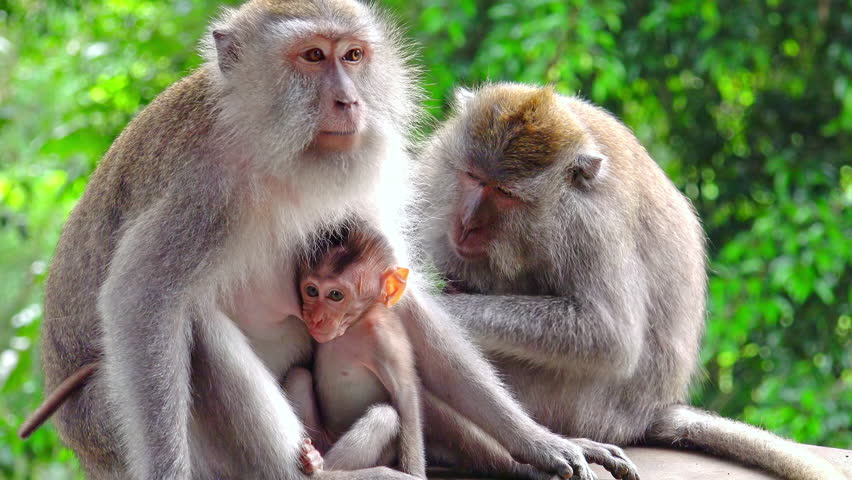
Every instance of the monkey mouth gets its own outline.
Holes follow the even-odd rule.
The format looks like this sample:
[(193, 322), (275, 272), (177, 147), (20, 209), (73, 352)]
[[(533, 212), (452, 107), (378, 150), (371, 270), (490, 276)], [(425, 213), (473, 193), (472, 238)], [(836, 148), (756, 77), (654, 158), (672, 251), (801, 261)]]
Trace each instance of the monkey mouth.
[(340, 322), (334, 321), (330, 319), (325, 319), (308, 329), (311, 336), (319, 343), (325, 343), (334, 339), (343, 334), (339, 325)]
[(351, 130), (349, 131), (321, 131), (320, 133), (321, 135), (340, 136), (347, 136), (354, 135), (358, 133), (356, 130)]
[(320, 152), (343, 152), (352, 151), (359, 147), (361, 140), (360, 130), (354, 129), (352, 130), (320, 130), (317, 134), (312, 145), (313, 149)]
[(481, 228), (470, 230), (463, 230), (460, 226), (456, 226), (455, 231), (448, 234), (450, 246), (456, 255), (463, 261), (470, 262), (481, 261), (487, 258), (488, 254), (488, 236), (486, 230)]
[(313, 337), (315, 341), (321, 344), (326, 343), (342, 335), (337, 329), (333, 329), (329, 331), (310, 331), (311, 336)]
[(487, 248), (477, 245), (473, 246), (461, 245), (454, 245), (454, 250), (456, 254), (461, 260), (470, 262), (477, 261), (481, 261), (487, 258)]

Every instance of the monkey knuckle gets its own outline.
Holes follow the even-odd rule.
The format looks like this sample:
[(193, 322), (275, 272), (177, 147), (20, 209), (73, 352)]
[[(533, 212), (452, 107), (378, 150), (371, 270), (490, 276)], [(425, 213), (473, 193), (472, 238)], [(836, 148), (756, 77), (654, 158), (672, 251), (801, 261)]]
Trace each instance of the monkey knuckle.
[(626, 454), (625, 454), (624, 450), (619, 447), (615, 446), (609, 446), (609, 451), (614, 455), (619, 457), (626, 458)]

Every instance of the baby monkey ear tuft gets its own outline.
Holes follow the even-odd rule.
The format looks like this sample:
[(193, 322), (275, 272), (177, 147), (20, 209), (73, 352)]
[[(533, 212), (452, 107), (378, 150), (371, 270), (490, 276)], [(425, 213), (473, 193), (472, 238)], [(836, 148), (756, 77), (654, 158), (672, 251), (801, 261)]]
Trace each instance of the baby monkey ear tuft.
[(382, 289), (381, 294), (381, 300), (384, 305), (389, 308), (396, 304), (401, 298), (405, 290), (406, 286), (409, 269), (399, 267), (393, 267), (385, 271), (381, 276)]
[(220, 70), (224, 73), (231, 69), (235, 65), (238, 60), (239, 52), (239, 46), (233, 33), (229, 31), (220, 29), (216, 29), (212, 33), (217, 52), (218, 62)]
[(574, 185), (583, 188), (589, 188), (599, 176), (603, 162), (605, 161), (605, 157), (601, 154), (596, 152), (591, 153), (583, 153), (578, 156), (573, 165), (569, 168), (568, 179), (569, 185)]

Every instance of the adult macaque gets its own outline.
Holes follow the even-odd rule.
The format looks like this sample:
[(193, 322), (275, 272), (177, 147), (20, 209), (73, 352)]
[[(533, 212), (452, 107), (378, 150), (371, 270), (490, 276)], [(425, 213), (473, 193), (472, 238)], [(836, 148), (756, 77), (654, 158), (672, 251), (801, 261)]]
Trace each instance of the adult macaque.
[(288, 374), (284, 384), (287, 393), (315, 446), (324, 455), (325, 467), (334, 470), (351, 470), (389, 464), (397, 457), (401, 471), (426, 479), (419, 386), (411, 344), (401, 321), (391, 309), (401, 298), (405, 289), (409, 270), (397, 266), (391, 247), (377, 231), (344, 230), (338, 243), (324, 245), (299, 268), (298, 282), (302, 303), (302, 317), (311, 335), (318, 343), (315, 349), (312, 372), (302, 367), (294, 367)]
[(556, 95), (551, 89), (509, 84), (488, 85), (474, 94), (461, 90), (454, 114), (436, 134), (424, 153), (424, 205), (416, 217), (424, 219), (418, 230), (425, 248), (457, 294), (445, 296), (444, 304), (463, 322), (491, 357), (533, 417), (556, 432), (624, 445), (641, 442), (697, 448), (761, 467), (791, 480), (822, 480), (844, 478), (832, 466), (787, 441), (759, 429), (686, 406), (687, 391), (696, 369), (705, 313), (705, 238), (694, 210), (624, 125), (603, 110), (576, 98)]
[[(47, 392), (83, 366), (98, 361), (100, 366), (56, 413), (59, 436), (75, 451), (89, 478), (240, 478), (250, 471), (253, 478), (300, 479), (303, 428), (276, 381), (293, 365), (307, 360), (313, 347), (301, 321), (293, 267), (312, 236), (351, 217), (366, 225), (378, 225), (386, 235), (397, 222), (378, 194), (401, 182), (383, 180), (396, 169), (406, 168), (406, 131), (416, 113), (411, 71), (395, 31), (373, 8), (352, 0), (252, 0), (213, 23), (204, 48), (205, 65), (161, 94), (131, 122), (105, 155), (64, 229), (54, 257), (46, 287), (43, 352)], [(592, 475), (584, 457), (588, 445), (564, 439), (535, 423), (500, 385), (494, 371), (441, 308), (409, 282), (407, 297), (396, 307), (412, 342), (423, 386), (495, 437), (505, 438), (510, 455), (545, 472), (590, 479)], [(352, 472), (317, 472), (321, 478), (413, 478), (382, 467)], [(611, 471), (619, 471), (625, 463), (618, 453), (602, 460)]]

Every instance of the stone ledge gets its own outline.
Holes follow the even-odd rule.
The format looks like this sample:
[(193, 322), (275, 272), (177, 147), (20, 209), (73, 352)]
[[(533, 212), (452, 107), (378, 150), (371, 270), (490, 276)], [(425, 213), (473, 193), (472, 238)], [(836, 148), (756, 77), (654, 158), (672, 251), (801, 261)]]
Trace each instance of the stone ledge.
[[(778, 480), (774, 476), (752, 468), (745, 467), (737, 463), (702, 453), (664, 448), (634, 447), (625, 449), (626, 453), (638, 465), (643, 480)], [(825, 479), (828, 480), (852, 480), (852, 450), (847, 450), (806, 445), (801, 445), (830, 462), (846, 475), (847, 479)], [(472, 478), (487, 479), (485, 475), (460, 477), (437, 468), (430, 470), (430, 478), (459, 480)], [(599, 480), (611, 480), (612, 476), (599, 466), (593, 464), (593, 469)]]
[[(660, 448), (637, 447), (624, 449), (639, 468), (644, 480), (778, 480), (774, 476), (755, 469), (744, 467), (739, 464), (702, 453)], [(852, 480), (852, 450), (848, 450), (802, 445), (839, 468), (848, 478)], [(600, 480), (612, 479), (607, 472), (598, 466), (593, 467)]]

